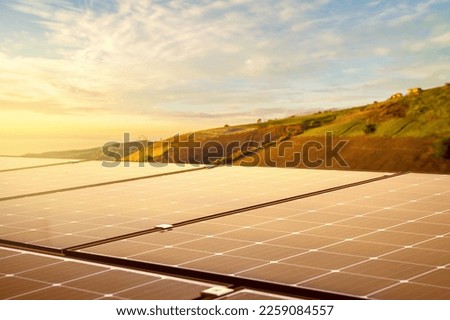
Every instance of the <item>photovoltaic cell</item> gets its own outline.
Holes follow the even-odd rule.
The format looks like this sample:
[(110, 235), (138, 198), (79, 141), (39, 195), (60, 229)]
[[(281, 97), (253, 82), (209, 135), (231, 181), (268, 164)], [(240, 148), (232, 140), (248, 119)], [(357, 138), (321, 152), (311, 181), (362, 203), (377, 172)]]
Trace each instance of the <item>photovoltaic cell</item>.
[[(232, 210), (317, 191), (384, 175), (379, 173), (267, 168), (232, 167), (221, 167), (210, 170), (204, 170), (108, 185), (9, 200), (0, 201), (0, 210), (3, 214), (0, 218), (0, 239), (56, 249), (62, 249), (94, 241), (154, 228), (157, 224), (171, 224)], [(281, 221), (277, 228), (266, 232), (266, 238), (284, 234)], [(255, 241), (252, 230), (244, 234), (247, 241)], [(135, 168), (123, 168), (121, 172), (142, 172)], [(93, 173), (90, 182), (97, 179), (94, 168), (90, 167)], [(251, 217), (251, 220), (266, 221), (271, 219)], [(104, 170), (99, 176), (106, 178)], [(159, 172), (154, 167), (149, 172)], [(63, 181), (63, 175), (56, 181)], [(244, 214), (238, 220), (245, 219)], [(243, 231), (236, 230), (237, 235)]]
[(225, 297), (218, 300), (292, 300), (292, 298), (285, 296), (258, 291), (246, 289), (238, 291), (227, 296)]
[(217, 285), (211, 283), (188, 280), (172, 277), (163, 276), (152, 273), (147, 273), (77, 261), (70, 259), (18, 251), (0, 247), (0, 299), (17, 299), (21, 300), (32, 299), (40, 300), (47, 299), (53, 300), (60, 299), (66, 300), (85, 299), (149, 299), (153, 300), (176, 299), (193, 299), (201, 297), (201, 291)]
[[(267, 168), (226, 167), (168, 175), (171, 169), (129, 167), (106, 172), (92, 166), (93, 162), (83, 162), (20, 170), (0, 172), (6, 192), (0, 202), (0, 239), (4, 242), (39, 246), (44, 250), (69, 248), (64, 254), (75, 256), (87, 254), (92, 260), (113, 259), (124, 267), (136, 264), (150, 270), (156, 265), (181, 270), (176, 274), (199, 272), (205, 280), (210, 275), (223, 275), (231, 279), (255, 280), (264, 283), (293, 288), (301, 288), (374, 299), (450, 299), (450, 222), (450, 175), (406, 174), (339, 189), (335, 187), (383, 176), (382, 173)], [(206, 282), (198, 282), (51, 256), (0, 248), (0, 296), (7, 299), (42, 299), (46, 298), (91, 299), (183, 299), (199, 298), (201, 291), (212, 286)], [(226, 295), (224, 299), (259, 299), (271, 294), (245, 289)], [(154, 227), (160, 224), (175, 224), (173, 228), (157, 232)], [(278, 200), (307, 194), (303, 199), (285, 201)], [(135, 178), (146, 179), (117, 183), (113, 182)], [(75, 254), (69, 247), (83, 246)], [(103, 239), (103, 244), (88, 243)], [(22, 198), (6, 199), (12, 195)], [(228, 215), (214, 215), (223, 212)]]
[(126, 162), (119, 163), (114, 167), (107, 167), (102, 165), (102, 161), (88, 161), (86, 162), (65, 163), (60, 165), (42, 167), (25, 170), (18, 170), (6, 172), (0, 172), (0, 200), (9, 198), (69, 188), (73, 188), (102, 183), (109, 183), (122, 180), (171, 173), (198, 168), (200, 166), (171, 164), (151, 165), (148, 163)]
[(371, 296), (371, 298), (378, 299), (390, 299), (407, 300), (405, 299), (418, 300), (432, 299), (435, 300), (446, 300), (450, 299), (449, 289), (440, 287), (424, 285), (413, 283), (400, 283), (383, 289), (376, 293)]
[[(449, 249), (450, 233), (449, 224), (440, 215), (447, 215), (450, 207), (450, 176), (443, 175), (407, 174), (388, 179), (320, 195), (244, 212), (238, 214), (174, 228), (170, 231), (147, 234), (125, 240), (82, 249), (81, 252), (125, 258), (129, 261), (170, 265), (189, 270), (197, 270), (229, 275), (239, 278), (254, 279), (291, 286), (344, 294), (365, 298), (401, 299), (405, 298), (430, 299), (450, 299), (449, 269), (450, 263)], [(173, 262), (166, 260), (164, 252), (172, 252), (182, 258)], [(400, 288), (410, 288), (417, 295), (404, 293)], [(120, 243), (120, 253), (114, 254), (112, 248)], [(133, 249), (127, 252), (127, 246)]]
[(78, 162), (78, 160), (72, 159), (61, 159), (41, 158), (37, 158), (15, 157), (0, 157), (0, 172), (8, 170), (15, 170), (33, 167), (44, 166), (54, 165), (61, 164), (65, 163)]

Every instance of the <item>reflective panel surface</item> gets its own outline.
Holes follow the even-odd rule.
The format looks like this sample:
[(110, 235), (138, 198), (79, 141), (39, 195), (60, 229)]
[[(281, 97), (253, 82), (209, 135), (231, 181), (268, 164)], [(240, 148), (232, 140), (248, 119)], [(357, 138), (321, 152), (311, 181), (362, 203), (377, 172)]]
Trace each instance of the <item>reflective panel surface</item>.
[(194, 281), (150, 273), (136, 271), (96, 264), (38, 254), (24, 252), (0, 247), (0, 299), (39, 300), (58, 300), (95, 299), (123, 299), (156, 300), (193, 299), (201, 297), (201, 292), (218, 284)]
[[(450, 176), (408, 174), (384, 180), (254, 210), (179, 227), (169, 231), (152, 233), (117, 242), (81, 249), (86, 252), (149, 263), (168, 264), (182, 268), (211, 272), (305, 288), (346, 294), (354, 297), (396, 299), (396, 287), (405, 285), (430, 286), (430, 294), (422, 294), (417, 296), (426, 299), (445, 298), (450, 291), (449, 275), (450, 257), (447, 245), (450, 238), (449, 224), (441, 215), (448, 215), (450, 207)], [(115, 254), (111, 248), (120, 243), (120, 254)], [(177, 256), (172, 262), (166, 256)], [(410, 296), (398, 294), (399, 299)], [(395, 193), (401, 193), (400, 197), (395, 197)], [(127, 246), (133, 249), (127, 252)]]
[[(267, 168), (221, 167), (208, 170), (201, 170), (101, 186), (0, 201), (0, 211), (4, 213), (0, 218), (0, 239), (59, 249), (66, 248), (94, 241), (151, 229), (156, 225), (166, 223), (170, 224), (203, 217), (221, 212), (241, 209), (245, 207), (308, 193), (384, 175), (379, 173)], [(87, 165), (91, 174), (86, 174), (86, 180), (66, 179), (64, 173), (53, 181), (64, 184), (86, 183), (106, 179), (114, 180), (121, 176), (117, 172), (128, 175), (157, 174), (180, 168), (175, 165), (159, 168), (103, 168), (101, 173), (97, 173), (97, 165), (87, 162), (72, 166)], [(283, 234), (285, 225), (273, 225), (272, 234)], [(251, 231), (246, 233), (248, 240), (253, 241), (258, 238)], [(48, 182), (38, 180), (36, 185), (45, 187)], [(253, 220), (268, 221), (271, 218), (259, 218), (249, 217)]]

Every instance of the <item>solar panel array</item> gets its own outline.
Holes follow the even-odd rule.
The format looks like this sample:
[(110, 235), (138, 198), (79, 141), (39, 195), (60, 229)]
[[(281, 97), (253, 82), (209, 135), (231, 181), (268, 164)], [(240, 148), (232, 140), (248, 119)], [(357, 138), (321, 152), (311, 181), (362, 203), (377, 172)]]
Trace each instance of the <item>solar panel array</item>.
[(157, 175), (163, 175), (176, 172), (195, 169), (199, 166), (170, 164), (150, 166), (148, 163), (142, 163), (132, 162), (125, 165), (117, 165), (112, 168), (99, 165), (99, 161), (85, 161), (83, 162), (68, 162), (57, 165), (50, 165), (31, 168), (34, 170), (13, 170), (6, 172), (2, 172), (2, 178), (0, 182), (0, 199), (20, 198), (34, 194), (47, 193), (69, 189), (73, 189), (82, 188), (104, 184), (108, 185), (115, 182), (127, 181), (145, 177), (149, 177)]
[(78, 261), (69, 259), (2, 248), (0, 252), (0, 299), (48, 299), (52, 300), (61, 299), (138, 299), (142, 300), (149, 299), (153, 300), (166, 299), (195, 299), (201, 297), (201, 292), (217, 285), (213, 283), (201, 282), (160, 275), (152, 273), (147, 273), (126, 269)]
[[(123, 299), (187, 299), (204, 297), (198, 293), (213, 285), (224, 285), (231, 290), (220, 299), (280, 299), (288, 296), (308, 298), (419, 299), (450, 299), (450, 176), (412, 173), (398, 174), (370, 172), (271, 168), (223, 167), (216, 168), (164, 166), (160, 168), (145, 166), (101, 168), (99, 162), (83, 162), (0, 173), (2, 183), (6, 188), (10, 182), (14, 187), (4, 193), (21, 197), (0, 199), (0, 244), (20, 250), (4, 249), (0, 252), (1, 263), (7, 270), (0, 270), (0, 292), (3, 298), (40, 299), (61, 291), (60, 297), (88, 299), (118, 298)], [(126, 287), (98, 292), (87, 286), (109, 280), (109, 273), (122, 280)], [(56, 270), (66, 270), (61, 273), (79, 279), (65, 281), (50, 277)], [(165, 282), (168, 274), (172, 285), (163, 284), (167, 291), (153, 290), (161, 280)], [(138, 286), (132, 287), (134, 277), (150, 277)], [(21, 292), (11, 289), (13, 281), (18, 279)], [(49, 275), (49, 279), (33, 278), (40, 274)], [(50, 182), (42, 180), (44, 171)], [(39, 250), (41, 254), (32, 254), (30, 250)], [(90, 268), (104, 268), (97, 273)], [(32, 272), (37, 268), (45, 272)]]
[[(106, 238), (123, 235), (152, 228), (160, 224), (171, 224), (244, 207), (299, 194), (315, 191), (335, 186), (338, 182), (342, 184), (354, 182), (381, 175), (372, 173), (354, 172), (349, 173), (299, 170), (283, 170), (258, 168), (224, 167), (210, 170), (193, 170), (178, 174), (111, 184), (99, 186), (19, 198), (0, 201), (0, 210), (7, 214), (0, 219), (2, 226), (2, 239), (57, 249), (62, 249)], [(86, 184), (85, 178), (90, 176), (83, 171), (93, 172), (95, 164), (99, 171), (107, 170), (110, 177), (115, 177), (115, 172), (123, 172), (141, 169), (141, 175), (147, 176), (149, 172), (159, 172), (157, 168), (104, 168), (94, 163), (87, 167), (69, 167), (70, 177), (73, 184), (78, 184), (78, 177)], [(63, 181), (62, 166), (46, 168), (59, 176), (54, 179)], [(98, 182), (96, 174), (90, 178)], [(41, 180), (40, 187), (45, 187), (45, 182)], [(168, 166), (161, 169), (167, 170)]]
[(49, 166), (53, 166), (71, 163), (76, 163), (80, 160), (55, 159), (47, 158), (36, 158), (14, 157), (5, 157), (0, 156), (0, 172), (28, 169)]

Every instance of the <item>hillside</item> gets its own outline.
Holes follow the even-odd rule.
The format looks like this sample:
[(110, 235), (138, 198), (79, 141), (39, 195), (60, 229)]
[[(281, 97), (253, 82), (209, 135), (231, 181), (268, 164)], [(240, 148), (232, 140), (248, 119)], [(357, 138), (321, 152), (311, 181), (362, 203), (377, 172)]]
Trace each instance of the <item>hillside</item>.
[[(277, 166), (292, 166), (307, 167), (304, 163), (298, 165), (293, 159), (293, 153), (302, 151), (303, 147), (311, 140), (325, 146), (325, 135), (327, 131), (332, 132), (334, 145), (341, 141), (348, 141), (341, 150), (340, 155), (348, 165), (348, 169), (359, 170), (434, 172), (450, 173), (450, 86), (444, 86), (400, 97), (392, 98), (382, 102), (377, 102), (364, 106), (333, 112), (326, 112), (316, 116), (333, 116), (334, 120), (317, 123), (317, 127), (306, 130), (300, 135), (291, 137), (292, 146), (283, 156), (279, 155), (276, 148), (260, 150), (254, 155), (236, 162), (241, 165), (251, 164), (268, 165), (266, 159), (273, 159)], [(310, 148), (310, 159), (326, 159), (325, 151), (317, 148)], [(333, 160), (332, 169), (346, 169)], [(326, 168), (326, 162), (318, 166), (318, 168)]]
[[(229, 126), (189, 133), (156, 142), (133, 142), (127, 145), (110, 146), (108, 150), (115, 152), (122, 160), (137, 161), (176, 162), (270, 166), (281, 166), (365, 170), (432, 172), (450, 173), (450, 85), (409, 93), (405, 95), (397, 94), (384, 101), (346, 109), (324, 111), (309, 115), (293, 116), (286, 118), (235, 126)], [(99, 147), (88, 150), (44, 153), (37, 156), (91, 159), (107, 159)]]

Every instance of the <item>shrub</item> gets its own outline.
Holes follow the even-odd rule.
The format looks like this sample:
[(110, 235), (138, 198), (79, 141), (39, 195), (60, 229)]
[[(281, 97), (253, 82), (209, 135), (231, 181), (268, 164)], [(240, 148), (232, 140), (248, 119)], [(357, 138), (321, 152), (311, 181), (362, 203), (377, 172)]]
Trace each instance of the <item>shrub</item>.
[(436, 151), (435, 153), (437, 156), (446, 160), (450, 160), (450, 138), (444, 138), (446, 139), (442, 139), (434, 143), (434, 147)]
[(363, 130), (365, 134), (371, 134), (375, 132), (376, 130), (376, 124), (370, 123), (365, 125)]

